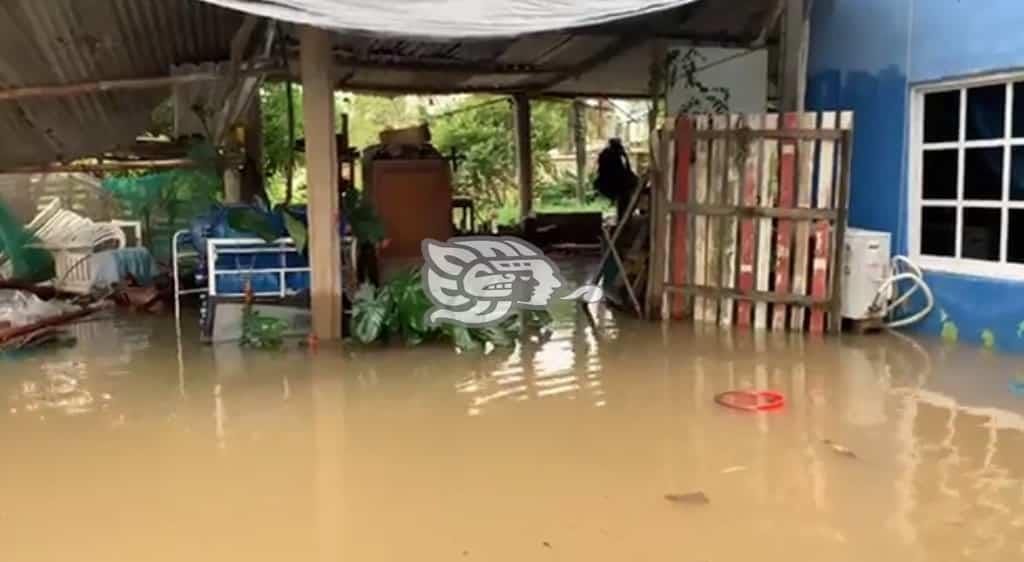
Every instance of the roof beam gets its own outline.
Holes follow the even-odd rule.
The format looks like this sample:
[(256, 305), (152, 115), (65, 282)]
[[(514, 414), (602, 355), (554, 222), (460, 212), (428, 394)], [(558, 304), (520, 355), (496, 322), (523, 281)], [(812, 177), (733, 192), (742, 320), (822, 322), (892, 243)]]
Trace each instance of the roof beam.
[(358, 69), (378, 69), (408, 71), (436, 71), (490, 74), (536, 74), (559, 73), (572, 70), (566, 67), (546, 67), (529, 64), (519, 64), (482, 61), (466, 61), (435, 59), (417, 60), (404, 57), (376, 57), (367, 58), (341, 54), (334, 54), (335, 65)]
[(22, 174), (31, 173), (81, 173), (138, 170), (158, 170), (192, 168), (202, 167), (202, 163), (187, 158), (184, 159), (148, 160), (82, 163), (55, 163), (9, 168), (0, 170), (0, 173)]
[(550, 79), (528, 86), (528, 89), (543, 91), (572, 78), (578, 77), (600, 66), (609, 60), (616, 57), (631, 48), (647, 40), (647, 36), (641, 34), (619, 37), (608, 45), (580, 63)]
[(256, 29), (262, 18), (249, 14), (245, 18), (242, 24), (237, 31), (231, 41), (231, 60), (232, 66), (236, 68), (240, 66), (252, 41), (252, 37)]
[[(36, 98), (46, 98), (69, 97), (112, 92), (126, 90), (142, 90), (168, 88), (175, 85), (219, 80), (225, 78), (221, 73), (205, 71), (199, 71), (180, 75), (83, 82), (69, 84), (30, 86), (0, 89), (0, 102)], [(245, 67), (240, 71), (242, 75), (257, 75), (272, 72), (277, 69), (272, 65), (257, 64)]]

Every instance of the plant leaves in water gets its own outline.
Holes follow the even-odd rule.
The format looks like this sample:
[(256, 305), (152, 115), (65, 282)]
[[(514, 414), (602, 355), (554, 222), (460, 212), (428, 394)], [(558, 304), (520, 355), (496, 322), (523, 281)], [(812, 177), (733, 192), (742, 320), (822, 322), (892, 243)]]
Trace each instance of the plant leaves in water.
[(464, 352), (478, 351), (482, 349), (482, 344), (474, 338), (470, 330), (463, 326), (450, 326), (451, 332), (451, 336), (455, 344), (456, 348)]
[(370, 284), (364, 284), (357, 292), (353, 301), (353, 334), (360, 343), (368, 344), (380, 339), (385, 331), (390, 308), (390, 299), (385, 291), (379, 291)]
[(503, 326), (494, 326), (481, 329), (476, 333), (478, 339), (484, 342), (490, 342), (495, 346), (501, 348), (508, 348), (515, 347), (517, 334), (511, 330)]
[(288, 232), (289, 236), (293, 241), (298, 252), (305, 252), (308, 241), (308, 230), (306, 225), (301, 221), (293, 216), (285, 209), (281, 209), (281, 213), (283, 217), (285, 226)]
[(553, 322), (553, 318), (549, 312), (545, 310), (523, 310), (521, 313), (525, 321), (526, 327), (538, 329), (547, 327)]
[(268, 242), (276, 240), (279, 236), (279, 234), (270, 221), (268, 216), (256, 209), (248, 207), (234, 207), (227, 210), (227, 224), (234, 230), (241, 232), (252, 234)]
[(406, 341), (414, 340), (417, 344), (427, 338), (431, 331), (426, 322), (426, 314), (432, 305), (423, 288), (421, 277), (419, 271), (411, 271), (399, 275), (389, 286), (392, 293), (397, 314), (396, 319), (398, 330)]
[(249, 304), (243, 309), (241, 346), (258, 349), (278, 349), (282, 347), (284, 342), (283, 336), (288, 327), (287, 323), (280, 319), (262, 316)]

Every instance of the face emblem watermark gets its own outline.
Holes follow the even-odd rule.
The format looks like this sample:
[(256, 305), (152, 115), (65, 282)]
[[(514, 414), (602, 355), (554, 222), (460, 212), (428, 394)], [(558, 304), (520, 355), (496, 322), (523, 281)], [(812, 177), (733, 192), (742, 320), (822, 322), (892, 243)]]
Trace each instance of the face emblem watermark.
[(545, 310), (560, 292), (559, 300), (583, 300), (591, 303), (600, 301), (603, 297), (602, 289), (589, 284), (567, 295), (567, 284), (556, 265), (537, 248), (529, 243), (514, 237), (484, 237), (456, 238), (444, 243), (429, 239), (422, 242), (422, 250), (425, 261), (422, 273), (426, 293), (435, 306), (427, 313), (427, 321), (432, 325), (447, 323), (470, 327), (483, 327), (500, 323), (522, 309)]

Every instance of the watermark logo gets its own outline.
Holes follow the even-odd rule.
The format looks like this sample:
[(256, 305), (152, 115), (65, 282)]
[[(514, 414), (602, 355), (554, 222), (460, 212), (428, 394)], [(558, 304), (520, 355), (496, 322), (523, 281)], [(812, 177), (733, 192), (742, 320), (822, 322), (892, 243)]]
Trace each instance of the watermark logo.
[[(565, 293), (567, 285), (556, 264), (530, 243), (514, 237), (484, 237), (457, 238), (444, 242), (429, 239), (422, 242), (422, 250), (425, 261), (422, 273), (426, 293), (435, 306), (427, 314), (427, 321), (433, 325), (448, 323), (469, 327), (484, 327), (500, 323), (520, 310), (545, 310), (559, 293)], [(582, 300), (589, 303), (599, 302), (604, 296), (600, 287), (588, 285), (557, 298), (564, 301)]]

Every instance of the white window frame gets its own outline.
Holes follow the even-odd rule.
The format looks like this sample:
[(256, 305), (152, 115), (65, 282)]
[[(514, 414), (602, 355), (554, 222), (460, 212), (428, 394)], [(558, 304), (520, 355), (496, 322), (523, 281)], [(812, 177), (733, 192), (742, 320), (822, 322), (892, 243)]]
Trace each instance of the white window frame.
[[(1024, 264), (1006, 263), (1009, 231), (1009, 209), (1024, 209), (1024, 201), (1009, 201), (1009, 194), (1012, 151), (1012, 146), (1024, 146), (1024, 137), (1012, 138), (1013, 82), (1024, 82), (1024, 72), (992, 74), (978, 77), (932, 83), (911, 87), (908, 198), (908, 247), (911, 258), (924, 269), (958, 274), (1024, 281)], [(937, 207), (942, 206), (955, 207), (957, 211), (955, 254), (960, 257), (962, 250), (963, 207), (1001, 209), (1000, 262), (967, 258), (925, 255), (921, 254), (921, 215), (923, 206)], [(959, 141), (928, 144), (930, 149), (958, 149), (957, 200), (929, 200), (925, 204), (922, 191), (922, 155), (926, 147), (923, 141), (924, 119), (924, 99), (926, 94), (960, 89), (961, 94), (959, 112)], [(996, 139), (966, 141), (966, 91), (971, 88), (1007, 84), (1006, 104), (1007, 108), (1004, 117), (1004, 137)], [(1002, 200), (964, 202), (964, 152), (966, 148), (997, 147), (1003, 147)]]

